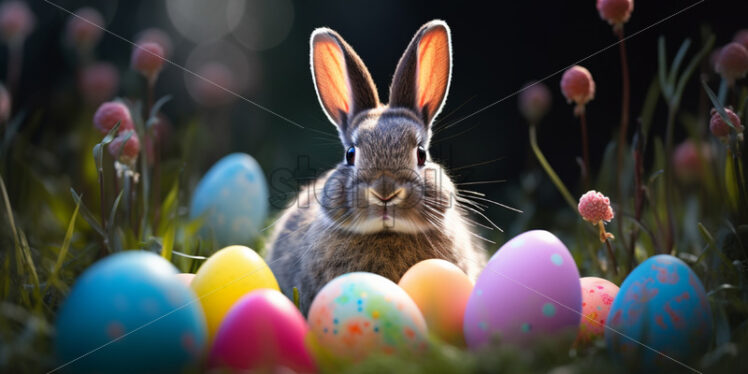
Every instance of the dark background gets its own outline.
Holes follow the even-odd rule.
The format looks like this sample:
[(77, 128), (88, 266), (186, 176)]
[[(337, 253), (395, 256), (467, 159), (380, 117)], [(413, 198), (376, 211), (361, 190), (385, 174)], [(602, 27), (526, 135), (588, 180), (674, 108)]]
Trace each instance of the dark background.
[[(250, 51), (228, 34), (223, 39), (237, 46), (251, 61), (259, 61), (252, 70), (257, 83), (241, 92), (245, 97), (307, 127), (334, 135), (334, 127), (327, 122), (317, 102), (308, 66), (308, 37), (315, 27), (328, 26), (338, 31), (356, 50), (368, 66), (384, 100), (397, 61), (416, 30), (422, 23), (435, 18), (445, 19), (452, 29), (454, 65), (451, 93), (436, 126), (445, 126), (519, 90), (526, 82), (548, 76), (617, 41), (609, 25), (598, 16), (594, 1), (512, 1), (490, 2), (448, 1), (341, 1), (293, 1), (293, 18), (290, 31), (279, 45), (262, 51)], [(300, 129), (240, 99), (219, 115), (201, 110), (185, 91), (185, 72), (167, 65), (158, 84), (158, 95), (171, 94), (176, 98), (164, 108), (177, 128), (197, 118), (229, 141), (205, 144), (200, 170), (205, 170), (216, 158), (234, 151), (248, 152), (256, 157), (268, 175), (276, 168), (295, 168), (298, 155), (309, 155), (312, 167), (325, 170), (343, 158), (342, 147), (313, 131)], [(526, 124), (519, 115), (515, 95), (449, 129), (436, 133), (431, 155), (453, 169), (457, 181), (509, 180), (507, 184), (488, 184), (474, 187), (503, 202), (503, 190), (519, 181), (520, 176), (531, 164)], [(64, 107), (72, 94), (74, 67), (61, 40), (68, 14), (40, 0), (29, 2), (38, 19), (37, 29), (27, 42), (20, 98), (14, 102), (18, 108), (46, 108), (38, 132), (64, 134), (75, 117)], [(748, 6), (744, 1), (708, 0), (627, 40), (631, 73), (631, 127), (639, 113), (647, 90), (657, 68), (657, 37), (665, 34), (670, 59), (684, 38), (692, 38), (691, 56), (701, 45), (702, 27), (709, 27), (717, 36), (716, 46), (730, 41), (737, 30), (748, 27)], [(596, 98), (587, 106), (593, 171), (600, 163), (601, 155), (618, 128), (620, 113), (620, 66), (617, 45), (580, 63), (591, 71), (597, 84)], [(197, 44), (182, 37), (168, 17), (164, 1), (88, 1), (52, 0), (70, 11), (86, 5), (99, 9), (108, 20), (107, 29), (131, 40), (139, 30), (154, 26), (169, 32), (175, 44), (174, 62), (181, 65)], [(576, 194), (579, 171), (575, 158), (580, 154), (579, 125), (559, 91), (560, 72), (545, 81), (553, 93), (554, 106), (539, 128), (539, 142), (549, 160)], [(636, 1), (633, 15), (625, 27), (627, 34), (638, 32), (698, 1)], [(127, 96), (139, 93), (134, 74), (127, 69), (132, 46), (111, 35), (105, 35), (96, 51), (99, 59), (117, 63), (124, 75), (120, 94)], [(276, 14), (276, 2), (255, 0), (245, 11), (266, 20)], [(696, 76), (684, 94), (682, 109), (695, 113), (701, 94)], [(660, 105), (652, 129), (658, 135), (664, 131), (664, 105)], [(63, 174), (76, 166), (60, 162), (55, 171)], [(549, 187), (549, 203), (562, 204), (559, 196)], [(459, 167), (496, 159), (503, 159), (471, 168)], [(3, 70), (7, 60), (4, 49), (0, 58)], [(676, 140), (684, 137), (685, 132), (678, 127)], [(220, 126), (213, 121), (225, 121), (229, 126)]]

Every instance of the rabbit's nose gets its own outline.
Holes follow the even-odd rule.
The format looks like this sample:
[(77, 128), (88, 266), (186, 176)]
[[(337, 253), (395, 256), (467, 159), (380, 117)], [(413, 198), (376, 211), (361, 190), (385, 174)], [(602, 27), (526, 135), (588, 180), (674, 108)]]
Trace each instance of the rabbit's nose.
[(368, 187), (368, 191), (372, 197), (370, 200), (374, 203), (380, 205), (385, 203), (389, 203), (393, 204), (397, 202), (397, 200), (402, 199), (405, 192), (404, 188), (398, 185), (390, 178), (385, 176), (378, 179)]
[(371, 188), (369, 190), (370, 193), (380, 201), (383, 203), (385, 203), (393, 201), (396, 197), (400, 197), (404, 191), (405, 190), (401, 187), (387, 195), (383, 195)]

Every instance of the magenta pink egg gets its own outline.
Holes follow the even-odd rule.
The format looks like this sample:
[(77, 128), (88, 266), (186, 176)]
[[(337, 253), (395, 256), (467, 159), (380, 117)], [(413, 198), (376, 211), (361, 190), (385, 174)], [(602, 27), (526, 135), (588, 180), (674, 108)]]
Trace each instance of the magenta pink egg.
[(567, 333), (572, 337), (577, 331), (581, 313), (581, 293), (578, 269), (569, 251), (559, 239), (548, 231), (534, 230), (520, 234), (506, 243), (494, 254), (477, 280), (465, 311), (464, 329), (466, 341), (470, 348), (478, 348), (498, 338), (501, 343), (525, 344), (544, 337)]
[(309, 373), (316, 372), (316, 367), (306, 343), (309, 330), (305, 320), (297, 308), (286, 296), (275, 290), (263, 289), (251, 292), (240, 299), (229, 311), (220, 326), (212, 347), (209, 363), (212, 368), (225, 368), (244, 371), (266, 371), (271, 372), (281, 369), (301, 373)]
[(582, 294), (582, 316), (580, 325), (579, 336), (580, 341), (584, 342), (604, 335), (604, 326), (613, 302), (618, 292), (619, 287), (608, 280), (596, 277), (585, 277), (580, 279)]

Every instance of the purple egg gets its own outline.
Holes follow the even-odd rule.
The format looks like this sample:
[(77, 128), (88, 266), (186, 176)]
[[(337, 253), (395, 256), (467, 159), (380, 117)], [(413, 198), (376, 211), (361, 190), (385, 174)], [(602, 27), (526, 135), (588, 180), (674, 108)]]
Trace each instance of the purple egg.
[(467, 304), (464, 320), (464, 332), (468, 346), (473, 349), (483, 346), (496, 337), (503, 343), (526, 344), (538, 338), (568, 331), (574, 334), (579, 326), (582, 307), (582, 300), (578, 269), (566, 246), (555, 235), (543, 230), (534, 230), (520, 234), (503, 245), (492, 257), (478, 279)]

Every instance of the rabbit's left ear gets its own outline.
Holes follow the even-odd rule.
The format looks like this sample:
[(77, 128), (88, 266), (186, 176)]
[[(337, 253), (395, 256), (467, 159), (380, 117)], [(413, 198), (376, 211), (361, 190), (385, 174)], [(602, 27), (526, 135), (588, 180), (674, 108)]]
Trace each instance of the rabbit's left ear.
[(423, 120), (426, 126), (430, 126), (431, 122), (441, 110), (445, 102), (450, 82), (451, 72), (451, 38), (449, 28), (445, 22), (440, 20), (433, 20), (422, 26), (415, 35), (399, 62), (390, 89), (390, 107), (405, 107), (415, 110)]

